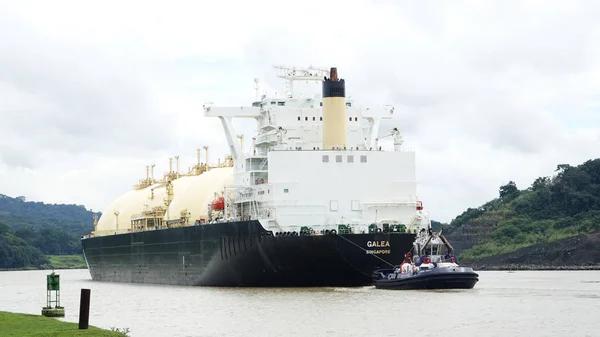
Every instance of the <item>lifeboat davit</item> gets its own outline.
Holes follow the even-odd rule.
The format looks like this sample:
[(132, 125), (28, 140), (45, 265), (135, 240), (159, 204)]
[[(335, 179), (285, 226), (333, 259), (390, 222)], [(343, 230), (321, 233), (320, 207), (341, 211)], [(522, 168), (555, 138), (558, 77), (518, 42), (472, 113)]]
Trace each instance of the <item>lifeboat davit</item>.
[(218, 199), (214, 200), (211, 204), (211, 209), (214, 210), (223, 210), (224, 208), (224, 197), (219, 197)]

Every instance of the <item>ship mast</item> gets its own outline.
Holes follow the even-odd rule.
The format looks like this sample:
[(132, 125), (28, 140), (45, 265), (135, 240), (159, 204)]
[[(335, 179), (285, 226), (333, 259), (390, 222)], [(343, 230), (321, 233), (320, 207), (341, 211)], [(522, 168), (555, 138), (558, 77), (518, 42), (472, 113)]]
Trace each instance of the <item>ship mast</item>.
[(292, 98), (293, 96), (293, 89), (294, 81), (322, 81), (325, 76), (329, 75), (329, 71), (325, 69), (320, 68), (310, 67), (305, 68), (297, 67), (275, 66), (275, 68), (278, 72), (277, 76), (281, 78), (286, 80), (286, 93), (287, 97)]

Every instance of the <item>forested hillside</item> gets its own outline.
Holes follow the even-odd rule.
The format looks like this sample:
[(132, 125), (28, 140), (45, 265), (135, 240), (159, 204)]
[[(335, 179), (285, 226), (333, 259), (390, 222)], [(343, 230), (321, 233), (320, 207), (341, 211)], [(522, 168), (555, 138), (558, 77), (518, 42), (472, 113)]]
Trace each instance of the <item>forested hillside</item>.
[(9, 227), (1, 223), (0, 224), (0, 268), (40, 267), (48, 262), (47, 258), (40, 250), (29, 244), (24, 240), (15, 235), (14, 231)]
[(58, 204), (46, 204), (42, 202), (27, 202), (24, 197), (13, 198), (0, 193), (0, 268), (41, 267), (49, 261), (45, 255), (76, 255), (82, 253), (79, 237), (93, 230), (93, 213), (83, 206)]
[[(594, 159), (577, 166), (558, 165), (554, 176), (537, 178), (528, 188), (520, 190), (513, 181), (499, 188), (499, 197), (477, 208), (470, 208), (455, 218), (445, 230), (462, 253), (460, 257), (468, 261), (486, 260), (490, 263), (501, 263), (519, 261), (526, 263), (529, 256), (535, 252), (545, 251), (549, 260), (555, 259), (555, 263), (567, 263), (600, 264), (600, 247), (583, 255), (584, 259), (564, 258), (564, 254), (573, 255), (576, 247), (568, 251), (561, 252), (558, 248), (567, 238), (578, 237), (572, 242), (589, 244), (597, 235), (591, 234), (600, 231), (600, 159)], [(503, 256), (507, 259), (493, 259), (494, 256)]]
[(48, 204), (41, 202), (36, 202), (26, 201), (24, 197), (20, 197), (12, 198), (6, 195), (0, 194), (0, 222), (15, 228), (31, 227), (36, 229), (49, 228), (61, 230), (73, 235), (80, 236), (89, 233), (93, 228), (93, 212), (87, 210), (84, 206), (71, 204), (72, 205), (60, 204)]

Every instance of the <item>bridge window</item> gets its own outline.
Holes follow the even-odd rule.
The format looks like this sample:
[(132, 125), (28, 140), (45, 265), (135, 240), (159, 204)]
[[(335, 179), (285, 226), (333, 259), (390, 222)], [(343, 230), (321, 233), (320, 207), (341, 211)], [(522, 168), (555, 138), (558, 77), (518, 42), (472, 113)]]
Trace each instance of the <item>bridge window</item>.
[(285, 101), (281, 101), (276, 103), (278, 104), (276, 105), (280, 106), (284, 106), (285, 105)]
[(354, 156), (352, 155), (348, 155), (347, 158), (347, 162), (349, 163), (353, 163), (354, 161)]
[(360, 163), (366, 163), (367, 161), (367, 156), (365, 155), (361, 155), (360, 161), (362, 162)]
[(342, 155), (336, 155), (336, 162), (342, 162)]
[(329, 162), (329, 155), (323, 155), (322, 158), (322, 162), (327, 163), (325, 162)]

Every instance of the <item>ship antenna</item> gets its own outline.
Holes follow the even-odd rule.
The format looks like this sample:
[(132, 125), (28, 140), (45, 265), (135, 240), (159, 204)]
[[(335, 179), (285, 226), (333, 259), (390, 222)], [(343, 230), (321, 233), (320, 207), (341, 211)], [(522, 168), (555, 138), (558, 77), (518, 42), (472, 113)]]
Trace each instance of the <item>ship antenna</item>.
[(258, 78), (254, 78), (255, 86), (256, 96), (256, 100), (259, 101), (261, 100), (260, 95), (260, 89), (259, 80)]

